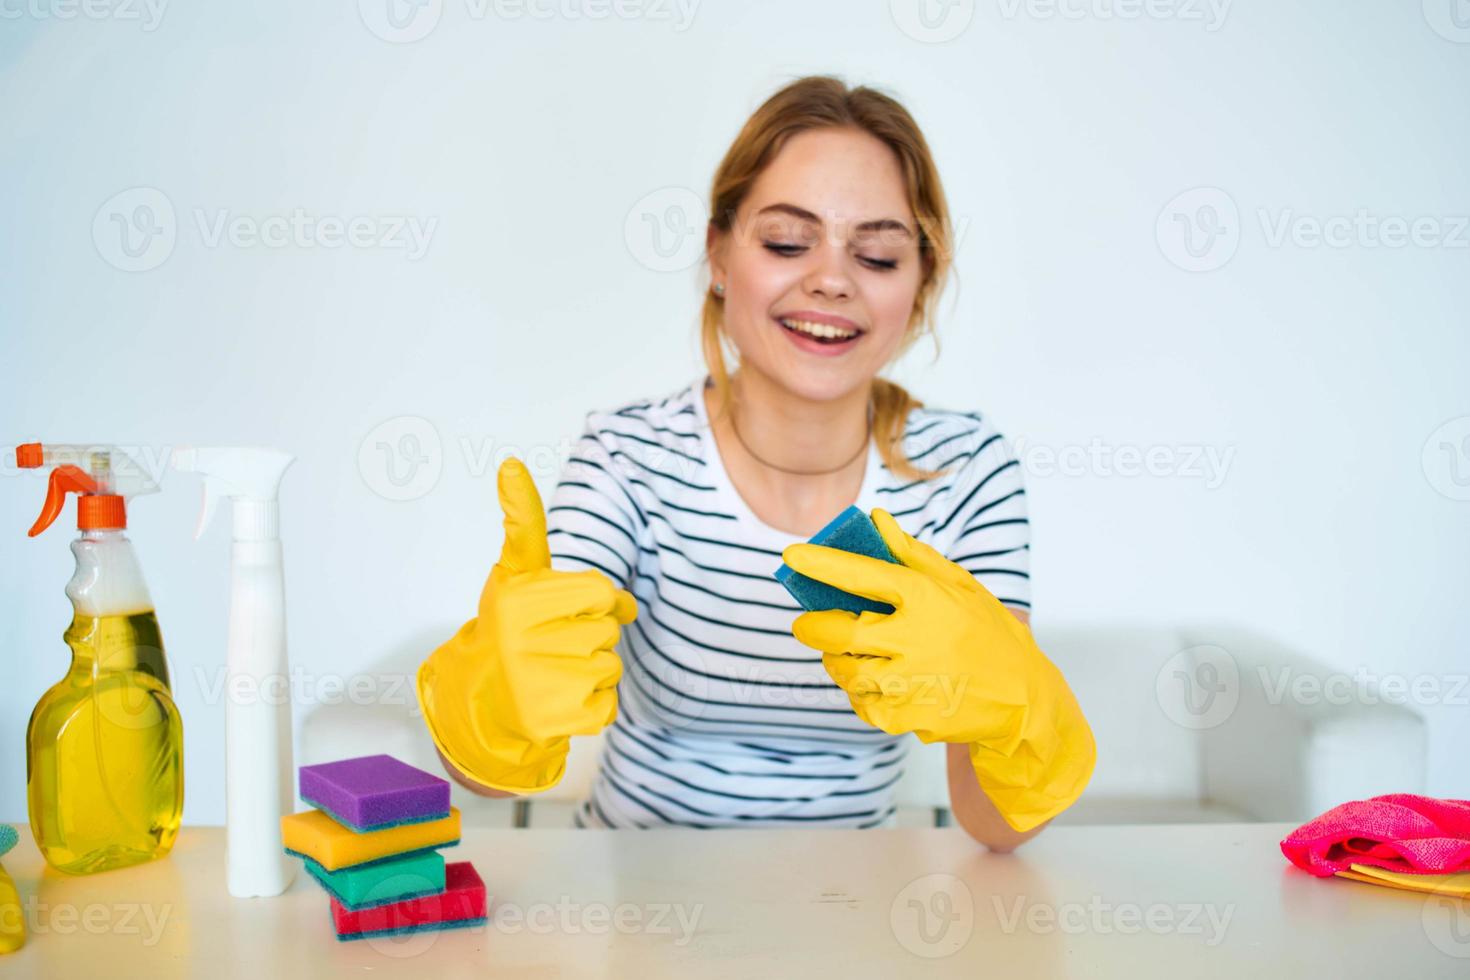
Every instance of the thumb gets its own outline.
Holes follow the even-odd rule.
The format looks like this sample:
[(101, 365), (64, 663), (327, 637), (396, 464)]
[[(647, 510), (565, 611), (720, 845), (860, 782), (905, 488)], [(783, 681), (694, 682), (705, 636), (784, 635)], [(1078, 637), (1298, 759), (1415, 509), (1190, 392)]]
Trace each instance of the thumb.
[(871, 515), (874, 523), (893, 556), (901, 563), (919, 570), (941, 581), (947, 581), (964, 589), (973, 589), (977, 583), (970, 573), (947, 558), (931, 546), (919, 541), (906, 533), (886, 510), (875, 508)]
[(636, 619), (638, 610), (636, 599), (627, 591), (623, 589), (617, 590), (613, 616), (620, 625), (628, 625)]
[(520, 460), (512, 457), (505, 460), (498, 471), (498, 495), (504, 518), (504, 542), (498, 564), (508, 572), (517, 573), (551, 568), (544, 510), (540, 496), (528, 471)]

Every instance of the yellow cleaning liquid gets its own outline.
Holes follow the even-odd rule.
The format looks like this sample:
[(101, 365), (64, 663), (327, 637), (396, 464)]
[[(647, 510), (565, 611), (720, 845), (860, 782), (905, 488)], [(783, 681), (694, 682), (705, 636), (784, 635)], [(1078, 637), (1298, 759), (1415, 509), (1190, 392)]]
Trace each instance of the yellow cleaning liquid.
[(167, 855), (180, 827), (183, 799), (182, 722), (171, 696), (168, 671), (155, 613), (150, 609), (121, 615), (87, 615), (78, 609), (63, 638), (73, 653), (69, 672), (38, 701), (28, 725), (28, 811), (36, 843), (50, 866), (67, 873), (85, 874), (133, 865)]

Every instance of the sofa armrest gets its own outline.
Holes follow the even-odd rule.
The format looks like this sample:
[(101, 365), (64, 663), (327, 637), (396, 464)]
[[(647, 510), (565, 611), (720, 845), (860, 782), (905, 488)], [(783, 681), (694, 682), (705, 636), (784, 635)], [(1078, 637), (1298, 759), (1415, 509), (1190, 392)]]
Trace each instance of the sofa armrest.
[(1182, 630), (1195, 670), (1210, 662), (1216, 683), (1223, 686), (1233, 663), (1235, 702), (1201, 727), (1202, 798), (1236, 808), (1264, 821), (1305, 821), (1341, 803), (1391, 792), (1423, 793), (1426, 784), (1427, 730), (1422, 716), (1410, 707), (1385, 701), (1376, 687), (1329, 668), (1277, 642), (1238, 628)]

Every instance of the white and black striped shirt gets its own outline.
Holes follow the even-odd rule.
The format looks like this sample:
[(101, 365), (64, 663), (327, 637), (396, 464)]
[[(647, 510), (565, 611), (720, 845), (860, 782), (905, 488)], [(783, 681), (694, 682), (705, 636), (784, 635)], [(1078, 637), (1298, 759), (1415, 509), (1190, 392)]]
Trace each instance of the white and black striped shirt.
[[(823, 669), (819, 653), (796, 642), (789, 629), (801, 609), (774, 577), (783, 549), (797, 538), (768, 526), (752, 513), (729, 480), (710, 432), (701, 380), (673, 396), (588, 415), (587, 427), (553, 494), (547, 516), (553, 567), (569, 570), (599, 569), (637, 597), (639, 618), (622, 631), (618, 718), (607, 730), (598, 777), (577, 815), (578, 825), (595, 827), (878, 826), (888, 822), (909, 741), (864, 724)], [(972, 572), (1003, 604), (1029, 609), (1029, 535), (1020, 467), (1000, 434), (980, 415), (918, 409), (907, 420), (904, 448), (918, 466), (947, 471), (930, 481), (905, 481), (889, 471), (871, 444), (857, 507), (887, 509), (906, 530)]]

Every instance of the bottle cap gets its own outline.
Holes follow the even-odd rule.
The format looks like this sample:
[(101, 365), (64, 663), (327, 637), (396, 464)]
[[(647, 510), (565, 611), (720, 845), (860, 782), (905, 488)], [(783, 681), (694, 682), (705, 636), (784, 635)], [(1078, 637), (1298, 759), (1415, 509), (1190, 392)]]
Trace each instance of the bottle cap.
[(111, 494), (82, 494), (77, 498), (77, 527), (82, 530), (105, 529), (123, 529), (127, 528), (125, 502), (123, 496)]

